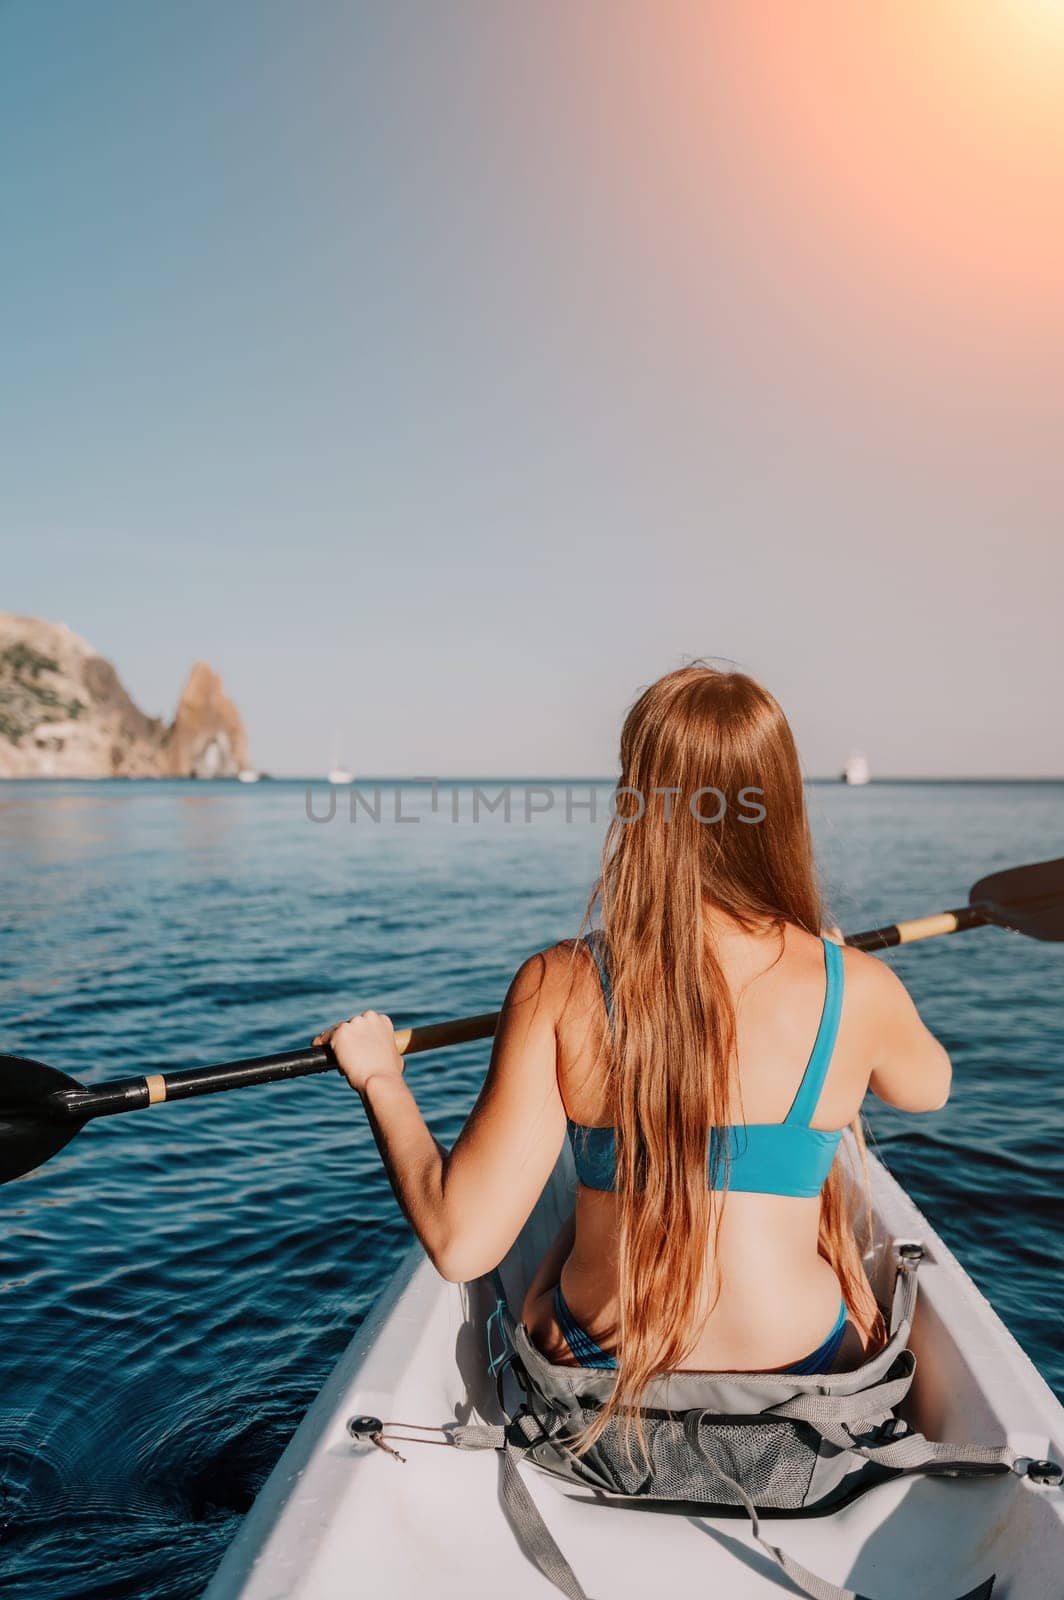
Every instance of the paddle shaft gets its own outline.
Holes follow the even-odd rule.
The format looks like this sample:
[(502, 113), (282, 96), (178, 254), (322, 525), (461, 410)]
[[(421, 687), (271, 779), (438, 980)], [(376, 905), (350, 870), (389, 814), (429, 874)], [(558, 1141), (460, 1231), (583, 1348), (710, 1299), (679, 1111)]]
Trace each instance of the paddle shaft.
[[(113, 1080), (99, 1085), (59, 1091), (49, 1097), (47, 1108), (53, 1116), (79, 1122), (145, 1108), (149, 1106), (316, 1074), (336, 1068), (331, 1054), (323, 1048), (308, 1048), (206, 1067)], [(969, 929), (991, 920), (980, 906), (971, 906), (851, 935), (844, 942), (861, 950), (876, 950)], [(395, 1031), (397, 1048), (405, 1056), (493, 1037), (499, 1020), (497, 1012)]]
[[(336, 1070), (336, 1062), (324, 1048), (307, 1047), (299, 1050), (181, 1071), (126, 1078), (54, 1093), (43, 1108), (54, 1115), (79, 1121), (142, 1109), (148, 1106)], [(498, 1012), (415, 1027), (396, 1030), (396, 1046), (404, 1056), (490, 1037), (496, 1032)]]
[(845, 944), (867, 952), (963, 931), (995, 921), (982, 906), (969, 904), (961, 908), (887, 926), (846, 937)]

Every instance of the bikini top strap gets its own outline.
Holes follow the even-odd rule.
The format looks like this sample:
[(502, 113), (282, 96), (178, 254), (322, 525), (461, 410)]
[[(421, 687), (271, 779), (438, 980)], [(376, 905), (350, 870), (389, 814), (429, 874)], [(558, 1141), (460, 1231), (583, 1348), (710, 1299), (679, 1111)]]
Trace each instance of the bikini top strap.
[(612, 986), (608, 967), (605, 935), (601, 929), (595, 929), (582, 936), (595, 962), (599, 977), (608, 1018), (612, 1021)]
[(842, 1009), (844, 982), (843, 952), (841, 946), (830, 940), (823, 938), (826, 980), (824, 1003), (818, 1030), (807, 1066), (786, 1119), (787, 1124), (810, 1125), (827, 1075), (837, 1037)]

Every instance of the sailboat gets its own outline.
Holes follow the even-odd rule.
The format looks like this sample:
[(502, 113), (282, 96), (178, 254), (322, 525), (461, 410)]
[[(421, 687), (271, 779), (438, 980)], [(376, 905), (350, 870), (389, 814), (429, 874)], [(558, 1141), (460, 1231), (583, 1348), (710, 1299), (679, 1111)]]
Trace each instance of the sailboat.
[(340, 754), (340, 736), (338, 732), (334, 736), (332, 751), (332, 763), (328, 771), (328, 781), (335, 785), (349, 785), (353, 780), (353, 772), (342, 764)]
[(851, 786), (863, 786), (870, 782), (871, 776), (869, 764), (865, 755), (859, 751), (853, 751), (849, 757), (840, 776), (842, 781)]

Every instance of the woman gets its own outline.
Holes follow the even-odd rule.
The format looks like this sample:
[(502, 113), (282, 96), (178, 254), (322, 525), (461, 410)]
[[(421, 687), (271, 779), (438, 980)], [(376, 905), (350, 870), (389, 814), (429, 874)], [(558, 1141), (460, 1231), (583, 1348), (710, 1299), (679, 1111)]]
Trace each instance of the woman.
[(774, 698), (747, 676), (697, 665), (671, 673), (647, 689), (627, 716), (621, 740), (621, 788), (592, 905), (600, 904), (602, 933), (544, 950), (521, 966), (508, 992), (484, 1089), (451, 1153), (436, 1145), (407, 1086), (389, 1019), (369, 1012), (319, 1035), (363, 1101), (400, 1204), (438, 1270), (453, 1282), (474, 1279), (497, 1264), (513, 1243), (549, 1177), (565, 1137), (572, 1139), (579, 1181), (573, 1217), (542, 1261), (522, 1313), (531, 1336), (551, 1360), (618, 1368), (613, 1398), (594, 1431), (655, 1374), (671, 1370), (820, 1371), (857, 1361), (877, 1335), (877, 1308), (862, 1270), (846, 1180), (834, 1158), (843, 1129), (856, 1123), (867, 1090), (906, 1112), (937, 1110), (948, 1098), (951, 1065), (896, 976), (879, 960), (825, 939), (797, 754), (789, 725)]

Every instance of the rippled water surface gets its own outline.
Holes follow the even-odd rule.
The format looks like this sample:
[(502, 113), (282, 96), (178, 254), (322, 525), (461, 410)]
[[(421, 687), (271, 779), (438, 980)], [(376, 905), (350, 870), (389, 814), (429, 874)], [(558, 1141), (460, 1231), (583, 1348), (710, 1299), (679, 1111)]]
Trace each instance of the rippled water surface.
[[(37, 1173), (0, 1190), (0, 1583), (13, 1600), (174, 1600), (199, 1594), (263, 1479), (409, 1240), (355, 1098), (335, 1074), (99, 1121)], [(258, 1054), (304, 1043), (321, 1023), (371, 1004), (406, 1022), (494, 1009), (518, 963), (535, 948), (576, 930), (595, 870), (602, 829), (578, 809), (567, 825), (563, 804), (525, 824), (520, 789), (508, 824), (500, 811), (472, 823), (467, 785), (454, 823), (448, 790), (433, 815), (428, 790), (406, 791), (405, 810), (420, 822), (359, 821), (308, 822), (301, 784), (0, 784), (0, 1049), (45, 1061), (86, 1080)], [(955, 1059), (955, 1094), (944, 1112), (917, 1121), (872, 1108), (880, 1149), (1059, 1392), (1064, 1392), (1064, 1359), (1059, 1346), (1064, 948), (988, 929), (907, 949), (892, 957)], [(833, 913), (848, 931), (956, 905), (984, 872), (1064, 853), (1064, 787), (1053, 785), (876, 785), (862, 791), (814, 785), (809, 796)], [(433, 1130), (452, 1139), (484, 1072), (486, 1045), (417, 1059), (410, 1076)]]

